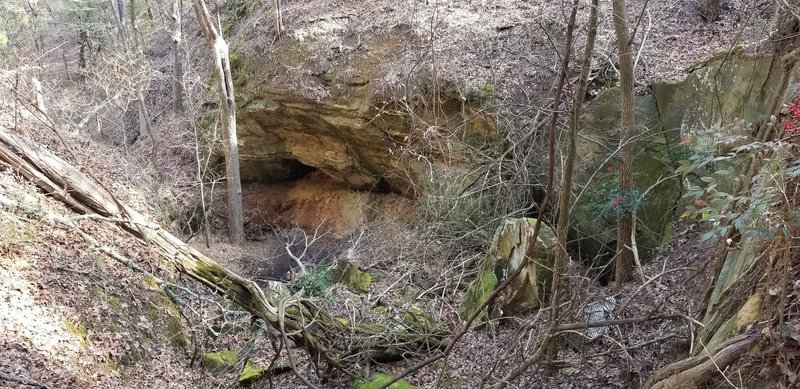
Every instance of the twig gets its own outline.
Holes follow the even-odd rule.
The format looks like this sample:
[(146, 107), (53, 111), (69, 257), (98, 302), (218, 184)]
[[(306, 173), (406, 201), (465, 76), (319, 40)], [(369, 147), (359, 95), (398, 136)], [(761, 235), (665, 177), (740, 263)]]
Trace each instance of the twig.
[(279, 330), (281, 334), (283, 343), (287, 353), (288, 361), (291, 367), (293, 372), (303, 383), (309, 387), (314, 389), (318, 389), (318, 387), (310, 382), (307, 378), (301, 375), (297, 370), (290, 352), (289, 344), (289, 340), (287, 334), (285, 330), (284, 320), (287, 300), (285, 298), (279, 305), (278, 316)]
[(615, 319), (602, 321), (579, 323), (564, 324), (556, 326), (556, 330), (559, 332), (581, 329), (603, 327), (616, 325), (637, 323), (656, 320), (683, 318), (683, 316), (674, 314), (666, 314), (668, 315), (647, 316), (623, 319)]

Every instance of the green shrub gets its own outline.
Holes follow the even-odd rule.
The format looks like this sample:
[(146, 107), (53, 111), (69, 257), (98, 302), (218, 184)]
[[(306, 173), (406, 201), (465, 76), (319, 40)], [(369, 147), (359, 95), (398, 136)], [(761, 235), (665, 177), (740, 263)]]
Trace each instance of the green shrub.
[(299, 278), (296, 284), (298, 291), (308, 296), (321, 298), (326, 301), (332, 301), (332, 296), (330, 292), (330, 287), (336, 282), (332, 267), (329, 265), (320, 265), (315, 267), (310, 271)]

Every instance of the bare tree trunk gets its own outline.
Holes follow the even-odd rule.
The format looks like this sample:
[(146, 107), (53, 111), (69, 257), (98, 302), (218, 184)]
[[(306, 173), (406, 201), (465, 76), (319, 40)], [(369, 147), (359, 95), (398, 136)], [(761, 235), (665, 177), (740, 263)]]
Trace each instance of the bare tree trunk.
[(115, 19), (117, 23), (120, 39), (123, 43), (123, 44), (127, 45), (128, 41), (128, 33), (124, 18), (125, 12), (125, 0), (111, 0), (112, 5), (112, 9), (114, 10)]
[(223, 132), (227, 138), (228, 146), (225, 153), (230, 240), (232, 244), (239, 244), (244, 241), (242, 198), (242, 190), (239, 169), (238, 142), (236, 128), (234, 88), (229, 59), (229, 52), (227, 43), (217, 31), (213, 24), (204, 0), (194, 0), (193, 5), (202, 30), (209, 44), (211, 44), (214, 57), (220, 96), (220, 115)]
[(37, 108), (42, 114), (47, 114), (47, 110), (44, 101), (43, 93), (41, 84), (34, 75), (31, 79), (31, 83), (32, 83), (36, 99)]
[[(621, 115), (620, 125), (621, 143), (618, 159), (619, 190), (623, 201), (632, 200), (625, 194), (630, 194), (633, 188), (633, 183), (631, 170), (632, 158), (632, 146), (631, 142), (634, 132), (635, 122), (633, 106), (634, 90), (634, 78), (630, 36), (626, 13), (626, 0), (612, 0), (614, 27), (618, 46), (621, 90), (621, 99), (620, 103)], [(633, 255), (631, 247), (631, 236), (634, 226), (634, 222), (631, 211), (634, 204), (620, 203), (624, 213), (619, 219), (617, 225), (617, 237), (615, 263), (615, 288), (619, 289), (623, 283), (631, 278), (633, 270)]]
[(144, 136), (149, 134), (152, 144), (151, 157), (151, 161), (156, 172), (159, 178), (163, 180), (163, 171), (158, 161), (159, 147), (158, 136), (153, 131), (150, 124), (150, 116), (144, 100), (143, 92), (142, 94), (141, 90), (138, 94), (137, 105), (140, 134)]
[(181, 23), (182, 0), (174, 0), (173, 5), (173, 13), (172, 18), (174, 23), (172, 39), (172, 46), (174, 59), (173, 78), (173, 105), (176, 112), (181, 113), (184, 111), (183, 102), (183, 95), (184, 91), (183, 80), (183, 55), (181, 43), (182, 43), (182, 27)]
[[(89, 43), (88, 34), (85, 28), (81, 28), (78, 32), (78, 37), (80, 44), (78, 61), (78, 65), (79, 69), (84, 70), (86, 69), (86, 55), (87, 49), (91, 50)], [(85, 78), (81, 73), (81, 79)]]
[(570, 221), (570, 216), (569, 212), (572, 198), (572, 184), (576, 150), (576, 140), (579, 128), (579, 121), (582, 107), (587, 90), (597, 32), (599, 0), (592, 0), (588, 24), (588, 30), (579, 79), (578, 87), (573, 94), (572, 110), (569, 131), (567, 132), (565, 158), (561, 181), (561, 191), (558, 201), (558, 215), (556, 255), (554, 265), (552, 287), (551, 318), (558, 317), (558, 299), (560, 287), (560, 277), (565, 271), (569, 257), (567, 251), (567, 238)]
[(72, 81), (71, 75), (69, 69), (68, 62), (65, 51), (62, 47), (61, 51), (62, 61), (64, 66), (65, 74), (66, 72), (66, 77), (68, 81)]
[(280, 36), (282, 34), (283, 30), (282, 14), (281, 7), (281, 0), (273, 0), (272, 2), (274, 11), (276, 36)]
[(717, 20), (719, 16), (721, 9), (721, 0), (701, 0), (700, 9), (700, 13), (703, 18), (706, 22), (713, 22)]
[[(158, 162), (159, 148), (159, 144), (158, 135), (152, 131), (150, 123), (150, 116), (144, 98), (143, 87), (136, 91), (136, 105), (137, 109), (140, 135), (145, 136), (149, 135), (152, 143), (151, 161), (159, 179), (163, 179), (163, 175), (161, 167)], [(116, 4), (115, 11), (115, 18), (117, 22), (120, 33), (120, 37), (125, 48), (129, 53), (138, 51), (137, 46), (136, 37), (132, 40), (129, 39), (128, 33), (125, 24), (125, 0), (112, 0), (112, 4)], [(133, 0), (131, 0), (130, 21), (135, 33), (135, 13), (133, 7)]]
[(141, 36), (136, 23), (136, 5), (135, 0), (130, 0), (129, 5), (129, 16), (131, 27), (131, 34), (133, 42), (133, 47), (144, 47), (144, 38)]

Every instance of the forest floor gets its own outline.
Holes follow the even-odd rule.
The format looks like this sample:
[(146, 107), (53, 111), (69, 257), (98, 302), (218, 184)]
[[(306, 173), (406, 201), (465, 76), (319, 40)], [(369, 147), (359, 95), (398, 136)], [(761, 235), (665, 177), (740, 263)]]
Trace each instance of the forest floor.
[[(248, 331), (212, 338), (207, 335), (207, 327), (219, 321), (210, 302), (183, 324), (194, 348), (181, 349), (168, 339), (159, 338), (168, 323), (152, 317), (167, 317), (161, 295), (148, 284), (147, 276), (135, 273), (96, 250), (71, 231), (61, 229), (18, 211), (0, 207), (0, 387), (14, 388), (40, 385), (55, 388), (163, 387), (226, 387), (234, 384), (236, 372), (216, 377), (199, 368), (194, 350), (247, 349)], [(704, 271), (714, 249), (699, 242), (698, 233), (677, 234), (672, 244), (644, 267), (645, 275), (660, 277), (644, 286), (640, 279), (629, 283), (618, 294), (592, 280), (578, 263), (570, 266), (569, 281), (573, 290), (571, 318), (579, 318), (585, 305), (613, 296), (616, 317), (645, 317), (657, 306), (659, 314), (681, 317), (646, 321), (612, 328), (583, 347), (564, 345), (554, 362), (529, 370), (518, 385), (525, 388), (548, 387), (583, 388), (640, 386), (651, 372), (687, 354), (692, 323), (684, 318), (697, 316), (708, 283)], [(376, 274), (369, 294), (357, 295), (335, 285), (330, 308), (346, 314), (360, 315), (381, 301), (406, 301), (409, 294), (446, 327), (455, 331), (461, 324), (456, 315), (462, 292), (450, 283), (439, 289), (439, 281), (456, 270), (435, 264), (410, 265), (413, 252), (424, 250), (462, 260), (479, 257), (478, 252), (448, 253), (453, 247), (422, 246), (407, 227), (387, 222), (365, 236), (359, 247), (360, 231), (328, 243), (332, 247), (320, 256), (334, 257), (355, 246), (354, 262)], [(705, 24), (696, 12), (694, 0), (651, 3), (640, 28), (647, 32), (638, 78), (642, 90), (653, 81), (680, 78), (690, 65), (740, 41), (753, 42), (764, 39), (769, 21), (766, 2), (728, 1), (719, 21)], [(511, 366), (518, 365), (549, 319), (545, 313), (507, 320), (495, 328), (470, 331), (446, 361), (425, 368), (408, 378), (421, 387), (474, 387), (482, 380), (495, 381)], [(101, 143), (69, 135), (67, 147), (40, 122), (29, 117), (19, 125), (29, 136), (105, 181), (125, 203), (158, 216), (158, 203), (142, 194), (152, 189), (145, 158), (135, 159), (147, 145), (137, 144), (132, 155), (124, 155)], [(295, 29), (323, 33), (342, 31), (366, 32), (385, 29), (389, 19), (418, 25), (432, 9), (422, 7), (414, 17), (390, 13), (404, 11), (393, 1), (330, 1), (326, 2), (287, 2), (286, 19)], [(491, 23), (474, 23), (477, 2), (437, 1), (443, 19), (442, 48), (442, 71), (455, 76), (494, 52), (464, 48), (463, 35), (492, 36), (521, 18), (519, 1), (492, 1)], [(262, 277), (267, 266), (272, 278), (292, 273), (280, 251), (285, 240), (275, 236), (237, 248), (227, 245), (215, 236), (207, 253), (247, 275)], [(83, 228), (129, 257), (137, 259), (162, 276), (175, 273), (160, 267), (156, 252), (99, 223), (86, 221)], [(72, 212), (24, 181), (16, 172), (0, 170), (0, 195), (34, 202), (48, 211), (68, 215)], [(365, 373), (378, 370), (396, 374), (420, 358), (412, 355), (407, 361), (365, 367)], [(266, 363), (274, 356), (263, 336), (250, 356), (254, 362)], [(10, 129), (19, 122), (11, 103), (5, 100), (0, 113), (0, 124)], [(301, 381), (290, 372), (273, 378), (276, 388), (303, 388)], [(600, 33), (603, 56), (612, 56), (613, 44), (609, 22)], [(325, 387), (352, 388), (352, 380), (339, 376), (326, 383)], [(301, 374), (309, 371), (301, 349), (291, 349)], [(359, 26), (337, 27), (334, 16), (343, 14)], [(492, 76), (501, 78), (514, 72), (513, 60)], [(637, 16), (644, 0), (631, 2), (631, 14)], [(329, 16), (326, 29), (311, 29)], [(529, 9), (530, 15), (539, 15), (539, 10)], [(192, 242), (202, 248), (201, 237)], [(277, 266), (288, 270), (275, 272)]]
[[(709, 283), (704, 271), (714, 251), (713, 245), (700, 243), (699, 233), (686, 230), (642, 269), (650, 282), (632, 281), (616, 294), (610, 287), (598, 284), (579, 263), (571, 263), (568, 277), (571, 291), (570, 312), (565, 314), (564, 323), (585, 321), (584, 309), (587, 305), (611, 298), (614, 306), (607, 318), (655, 318), (604, 329), (598, 337), (581, 345), (581, 330), (562, 340), (557, 359), (550, 363), (537, 365), (524, 374), (512, 387), (527, 388), (555, 388), (639, 387), (656, 370), (684, 357), (688, 354), (693, 323), (687, 318), (697, 316), (702, 308), (702, 301)], [(447, 359), (421, 369), (407, 379), (421, 388), (475, 388), (483, 381), (490, 383), (496, 382), (511, 368), (525, 360), (538, 337), (545, 332), (548, 324), (547, 309), (524, 317), (508, 318), (492, 328), (485, 327), (468, 332), (461, 340)], [(456, 312), (462, 297), (460, 290), (448, 290), (446, 285), (436, 288), (425, 282), (424, 272), (417, 270), (410, 276), (409, 269), (401, 262), (389, 260), (376, 264), (366, 250), (356, 263), (369, 269), (375, 280), (367, 294), (358, 295), (337, 284), (330, 291), (330, 310), (346, 317), (360, 317), (375, 307), (390, 302), (399, 306), (424, 308), (446, 328), (456, 331), (463, 325)], [(364, 366), (365, 375), (376, 372), (398, 374), (425, 356), (410, 356), (405, 361)], [(274, 378), (274, 387), (306, 388), (295, 375), (285, 373)], [(347, 377), (336, 375), (323, 386), (329, 388), (352, 388), (352, 381)], [(301, 352), (297, 349), (298, 371), (312, 371)], [(274, 355), (263, 349), (255, 358), (267, 361)]]

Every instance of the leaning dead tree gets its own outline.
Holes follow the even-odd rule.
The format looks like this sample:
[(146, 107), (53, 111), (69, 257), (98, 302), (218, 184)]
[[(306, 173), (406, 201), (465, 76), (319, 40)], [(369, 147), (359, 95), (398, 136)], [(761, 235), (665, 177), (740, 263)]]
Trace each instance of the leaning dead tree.
[(220, 104), (220, 119), (222, 126), (222, 132), (227, 139), (228, 146), (225, 150), (225, 158), (230, 239), (232, 244), (241, 244), (244, 240), (244, 220), (242, 206), (242, 189), (239, 168), (239, 160), (236, 118), (236, 107), (233, 80), (231, 70), (228, 45), (219, 31), (215, 28), (204, 0), (193, 0), (193, 6), (202, 31), (206, 39), (211, 46), (214, 58), (214, 69), (218, 84)]
[(300, 298), (291, 294), (285, 284), (273, 281), (264, 289), (254, 282), (225, 268), (119, 201), (103, 186), (51, 152), (5, 129), (0, 128), (0, 165), (8, 166), (38, 186), (46, 193), (62, 201), (79, 213), (87, 217), (115, 224), (144, 242), (157, 248), (168, 263), (208, 287), (217, 294), (231, 300), (261, 319), (276, 332), (302, 346), (315, 363), (324, 362), (331, 368), (337, 368), (349, 372), (348, 368), (365, 359), (382, 360), (398, 359), (406, 352), (423, 352), (447, 346), (447, 334), (427, 323), (421, 323), (389, 320), (388, 324), (357, 323), (330, 315), (309, 299)]

